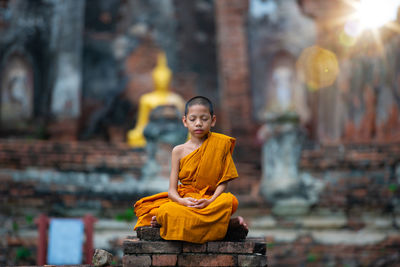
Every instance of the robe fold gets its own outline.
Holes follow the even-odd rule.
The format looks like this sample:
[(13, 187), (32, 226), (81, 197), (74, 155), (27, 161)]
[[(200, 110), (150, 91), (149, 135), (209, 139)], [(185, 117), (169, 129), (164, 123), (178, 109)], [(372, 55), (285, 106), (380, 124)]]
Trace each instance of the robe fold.
[[(206, 207), (202, 209), (187, 207), (180, 204), (169, 199), (167, 191), (143, 198), (136, 202), (134, 206), (135, 211), (138, 221), (135, 228), (143, 226), (149, 226), (152, 217), (156, 216), (158, 223), (161, 225), (160, 232), (161, 237), (166, 240), (178, 240), (196, 243), (203, 243), (223, 239), (226, 234), (230, 218), (235, 211), (238, 205), (237, 199), (230, 193), (222, 193), (211, 203)], [(239, 177), (232, 158), (232, 154), (235, 144), (235, 139), (226, 135), (210, 132), (207, 138), (200, 147), (184, 157), (180, 160), (178, 178), (180, 183), (178, 186), (178, 192), (181, 197), (191, 197), (196, 199), (207, 198), (211, 198), (218, 185), (224, 182)]]

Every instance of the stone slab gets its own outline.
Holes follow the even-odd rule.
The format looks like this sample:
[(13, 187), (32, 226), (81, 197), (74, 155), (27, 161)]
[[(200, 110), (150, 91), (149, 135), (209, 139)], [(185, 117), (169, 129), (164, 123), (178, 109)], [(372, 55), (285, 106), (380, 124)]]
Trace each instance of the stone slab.
[(137, 237), (142, 240), (153, 241), (159, 241), (163, 240), (160, 235), (160, 228), (150, 227), (146, 227), (139, 227), (136, 229)]
[[(160, 228), (153, 227), (147, 226), (142, 226), (144, 227), (139, 227), (136, 229), (137, 237), (142, 240), (151, 241), (159, 241), (163, 240), (160, 235)], [(228, 227), (228, 231), (225, 238), (226, 241), (241, 241), (245, 240), (247, 233), (248, 232), (244, 233), (236, 230), (229, 229)]]
[(225, 253), (242, 254), (246, 254), (259, 253), (265, 255), (266, 251), (266, 243), (255, 242), (249, 241), (245, 241), (247, 242), (208, 242), (207, 245), (207, 252), (212, 253)]
[(191, 252), (193, 253), (197, 253), (206, 252), (207, 250), (207, 243), (203, 244), (196, 244), (187, 242), (183, 242), (182, 247), (183, 245), (182, 251), (185, 253)]
[(331, 217), (325, 216), (327, 217), (315, 216), (308, 216), (310, 217), (305, 217), (298, 221), (298, 223), (302, 225), (304, 228), (319, 229), (338, 229), (342, 228), (346, 226), (347, 220), (345, 216), (339, 216)]
[(153, 253), (166, 254), (174, 254), (181, 253), (182, 249), (182, 242), (172, 241), (143, 241), (139, 240), (137, 241), (126, 239), (123, 241), (124, 254), (145, 254), (149, 253), (149, 254)]
[(344, 230), (342, 231), (316, 231), (311, 234), (312, 238), (317, 242), (321, 244), (336, 245), (334, 244), (355, 245), (369, 245), (376, 244), (383, 241), (387, 237), (387, 233), (374, 231), (367, 231), (363, 230), (357, 231), (350, 231)]
[(267, 266), (267, 256), (263, 255), (238, 255), (238, 266), (243, 267), (252, 267), (263, 266)]

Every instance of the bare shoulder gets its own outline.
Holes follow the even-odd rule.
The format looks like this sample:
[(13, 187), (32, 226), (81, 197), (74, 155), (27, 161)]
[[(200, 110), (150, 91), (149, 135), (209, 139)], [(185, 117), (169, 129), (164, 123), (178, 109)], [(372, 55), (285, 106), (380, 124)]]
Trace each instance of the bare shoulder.
[(185, 149), (184, 145), (186, 144), (180, 144), (182, 145), (178, 145), (173, 148), (172, 152), (172, 156), (173, 156), (178, 159), (182, 158), (182, 157), (183, 154)]
[(191, 147), (189, 143), (190, 142), (186, 142), (186, 143), (175, 146), (172, 151), (172, 155), (179, 160), (184, 157), (192, 151)]
[(172, 153), (179, 153), (183, 151), (184, 147), (185, 144), (182, 144), (175, 146), (172, 151)]

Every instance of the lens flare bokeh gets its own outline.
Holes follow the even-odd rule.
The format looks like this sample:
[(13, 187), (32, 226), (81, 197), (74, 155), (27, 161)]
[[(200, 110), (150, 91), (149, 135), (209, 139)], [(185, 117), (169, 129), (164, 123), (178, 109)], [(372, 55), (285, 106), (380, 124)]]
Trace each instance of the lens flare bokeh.
[(313, 91), (326, 87), (331, 86), (335, 81), (338, 75), (339, 71), (339, 66), (337, 58), (335, 54), (329, 50), (322, 48), (318, 46), (312, 46), (304, 49), (299, 58), (297, 62), (297, 69), (301, 79), (305, 82), (308, 88)]

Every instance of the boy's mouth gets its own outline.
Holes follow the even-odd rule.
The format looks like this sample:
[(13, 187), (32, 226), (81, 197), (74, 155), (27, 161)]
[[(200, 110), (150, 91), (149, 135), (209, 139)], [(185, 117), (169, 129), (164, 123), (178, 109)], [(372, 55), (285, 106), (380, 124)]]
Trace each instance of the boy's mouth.
[(202, 133), (204, 131), (200, 129), (196, 129), (195, 131), (194, 129), (194, 133)]

